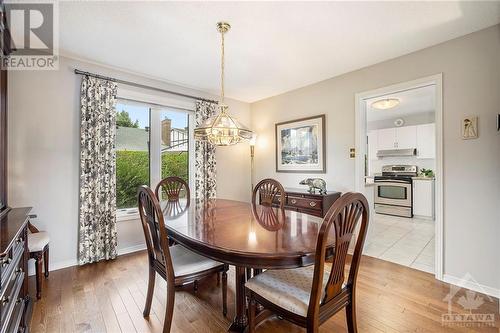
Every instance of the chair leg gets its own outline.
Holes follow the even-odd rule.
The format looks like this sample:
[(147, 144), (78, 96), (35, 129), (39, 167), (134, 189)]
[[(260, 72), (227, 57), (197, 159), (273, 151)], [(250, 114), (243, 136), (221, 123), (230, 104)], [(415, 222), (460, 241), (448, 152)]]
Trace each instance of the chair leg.
[(35, 261), (36, 281), (36, 298), (39, 299), (41, 298), (41, 294), (42, 282), (41, 278), (42, 276), (42, 266), (41, 264), (42, 254), (40, 253), (35, 256)]
[(46, 252), (45, 250), (43, 257), (44, 255), (44, 274), (45, 278), (48, 278), (49, 274), (49, 247), (47, 246)]
[(143, 314), (144, 317), (148, 317), (150, 313), (151, 306), (153, 295), (154, 290), (156, 273), (154, 269), (150, 266), (149, 269), (149, 276), (147, 293), (146, 297), (146, 301), (144, 309)]
[(196, 281), (195, 279), (193, 286), (194, 292), (197, 293), (198, 291), (199, 284), (197, 279)]
[(173, 284), (174, 283), (167, 283), (167, 294), (166, 307), (166, 311), (164, 321), (163, 333), (169, 333), (171, 328), (171, 324), (173, 319), (174, 306), (175, 298), (175, 288)]
[(222, 272), (222, 294), (223, 312), (223, 316), (226, 316), (227, 314), (227, 269)]
[(256, 303), (254, 298), (253, 297), (252, 293), (250, 293), (249, 298), (249, 302), (248, 321), (248, 332), (251, 333), (255, 333), (255, 329), (256, 323), (255, 325), (256, 317), (255, 319), (256, 313)]
[(354, 298), (353, 298), (350, 303), (346, 306), (346, 316), (348, 332), (351, 333), (357, 333), (356, 312)]
[(217, 274), (217, 286), (220, 286), (221, 278), (221, 274), (219, 271)]

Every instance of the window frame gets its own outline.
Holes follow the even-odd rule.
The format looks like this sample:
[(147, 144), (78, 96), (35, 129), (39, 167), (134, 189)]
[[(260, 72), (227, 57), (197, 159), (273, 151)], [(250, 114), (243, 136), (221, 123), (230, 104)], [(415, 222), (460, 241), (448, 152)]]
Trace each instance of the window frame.
[[(117, 102), (121, 100), (145, 105), (149, 107), (149, 185), (153, 190), (161, 179), (161, 123), (160, 119), (161, 111), (167, 109), (178, 112), (185, 112), (188, 117), (188, 129), (189, 133), (188, 146), (188, 174), (190, 188), (193, 188), (194, 182), (194, 118), (195, 102), (183, 99), (149, 94), (142, 92), (128, 89), (118, 86)], [(132, 208), (116, 209), (116, 218), (117, 222), (135, 220), (140, 218), (137, 206)]]

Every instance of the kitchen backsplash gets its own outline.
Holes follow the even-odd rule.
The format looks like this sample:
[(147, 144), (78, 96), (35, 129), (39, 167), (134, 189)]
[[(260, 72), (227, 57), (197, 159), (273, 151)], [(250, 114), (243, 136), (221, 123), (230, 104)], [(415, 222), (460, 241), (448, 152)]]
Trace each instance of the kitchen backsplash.
[(404, 165), (417, 165), (420, 169), (424, 168), (427, 169), (431, 169), (435, 171), (435, 159), (418, 159), (415, 157), (384, 157), (377, 160), (372, 160), (369, 167), (370, 171), (370, 176), (372, 176), (376, 173), (381, 173), (381, 169), (383, 165), (403, 164)]

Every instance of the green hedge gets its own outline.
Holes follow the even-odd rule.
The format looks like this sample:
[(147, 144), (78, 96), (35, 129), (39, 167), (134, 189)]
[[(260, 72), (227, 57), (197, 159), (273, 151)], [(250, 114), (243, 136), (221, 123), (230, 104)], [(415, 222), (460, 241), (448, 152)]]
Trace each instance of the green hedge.
[[(117, 151), (116, 162), (116, 198), (117, 208), (128, 208), (137, 206), (137, 202), (136, 193), (139, 186), (150, 183), (149, 178), (149, 154), (145, 151)], [(162, 159), (161, 174), (162, 178), (170, 176), (178, 176), (188, 181), (188, 152), (169, 152), (162, 154)]]

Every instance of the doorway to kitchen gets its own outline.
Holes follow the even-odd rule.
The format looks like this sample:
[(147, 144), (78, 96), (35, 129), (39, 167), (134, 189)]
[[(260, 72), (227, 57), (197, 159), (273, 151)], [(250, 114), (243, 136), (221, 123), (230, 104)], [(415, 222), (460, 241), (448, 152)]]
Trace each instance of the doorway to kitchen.
[(370, 204), (371, 212), (371, 220), (363, 254), (375, 257), (434, 274), (438, 279), (442, 279), (442, 237), (442, 89), (441, 74), (371, 91), (356, 94), (356, 190), (365, 194)]

